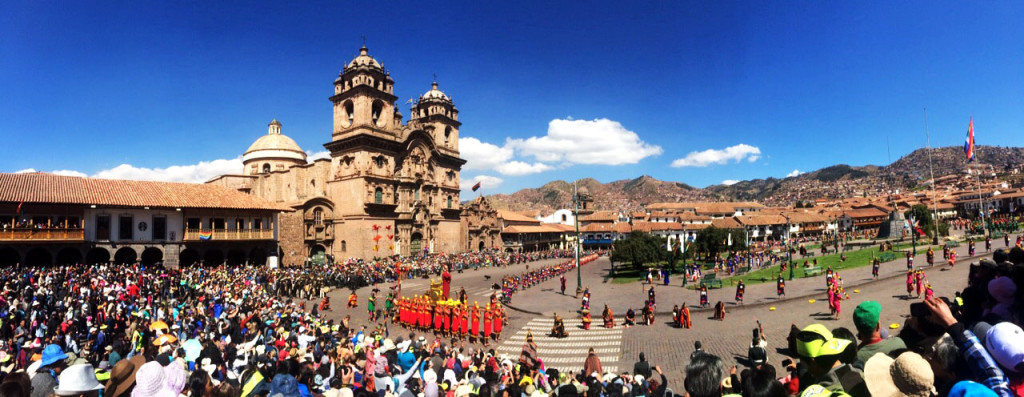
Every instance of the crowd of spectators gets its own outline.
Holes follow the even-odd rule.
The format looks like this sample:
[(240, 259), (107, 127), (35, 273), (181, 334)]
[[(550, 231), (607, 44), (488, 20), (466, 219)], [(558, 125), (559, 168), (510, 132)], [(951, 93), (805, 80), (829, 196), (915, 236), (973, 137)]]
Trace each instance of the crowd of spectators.
[[(992, 259), (985, 259), (971, 265), (965, 288), (951, 297), (931, 298), (886, 310), (907, 311), (909, 315), (902, 326), (881, 324), (882, 305), (874, 301), (866, 301), (855, 307), (851, 328), (842, 326), (830, 329), (822, 324), (793, 325), (787, 340), (786, 350), (793, 358), (777, 363), (768, 363), (763, 350), (766, 346), (756, 331), (748, 355), (749, 367), (740, 371), (734, 366), (726, 372), (722, 359), (697, 348), (686, 367), (684, 387), (691, 397), (736, 395), (745, 396), (921, 396), (1024, 396), (1024, 331), (1020, 328), (1024, 317), (1024, 293), (1016, 288), (1024, 282), (1024, 251), (1017, 247), (1009, 251), (998, 250)], [(888, 332), (890, 328), (900, 332)]]
[[(669, 385), (660, 368), (641, 355), (632, 372), (610, 373), (603, 370), (597, 354), (588, 354), (581, 371), (563, 371), (542, 362), (531, 334), (517, 358), (455, 339), (414, 334), (393, 335), (383, 323), (374, 329), (352, 327), (345, 319), (331, 319), (319, 308), (280, 293), (280, 278), (294, 277), (291, 271), (316, 275), (317, 268), (285, 270), (234, 267), (170, 269), (135, 266), (76, 266), (0, 269), (0, 396), (149, 396), (230, 397), (247, 396), (408, 397), (573, 397), (662, 397), (685, 393), (691, 397), (727, 396), (1021, 396), (1024, 391), (1024, 332), (1020, 328), (1024, 298), (1016, 286), (1024, 281), (1024, 252), (1019, 247), (971, 265), (965, 289), (948, 298), (934, 298), (884, 310), (908, 311), (909, 316), (897, 333), (881, 322), (882, 304), (865, 301), (854, 310), (852, 324), (830, 329), (822, 324), (794, 325), (784, 348), (793, 358), (777, 363), (767, 361), (768, 340), (758, 328), (748, 347), (747, 368), (726, 368), (721, 358), (701, 349), (699, 342), (687, 362), (659, 363), (686, 368), (683, 385)], [(548, 278), (555, 274), (542, 270), (537, 277)]]

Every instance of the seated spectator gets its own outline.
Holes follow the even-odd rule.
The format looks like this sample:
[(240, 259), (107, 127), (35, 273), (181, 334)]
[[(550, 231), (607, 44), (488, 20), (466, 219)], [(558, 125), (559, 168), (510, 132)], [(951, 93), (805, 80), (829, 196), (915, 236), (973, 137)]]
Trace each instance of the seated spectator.
[(686, 368), (685, 372), (684, 387), (689, 397), (717, 397), (723, 395), (722, 383), (724, 376), (724, 371), (721, 359), (717, 356), (706, 353), (701, 354), (691, 355), (691, 359)]
[(881, 305), (875, 301), (866, 301), (856, 307), (853, 314), (853, 321), (857, 331), (858, 344), (856, 358), (854, 365), (859, 368), (863, 368), (866, 361), (877, 353), (887, 354), (896, 350), (906, 349), (906, 344), (897, 336), (884, 339), (881, 336), (881, 326), (880, 321)]
[(852, 342), (850, 340), (835, 338), (830, 331), (820, 324), (813, 324), (804, 328), (796, 337), (797, 353), (807, 372), (801, 376), (800, 383), (802, 387), (818, 384), (831, 391), (839, 391), (844, 392), (854, 397), (868, 397), (861, 370), (840, 361), (840, 357)]

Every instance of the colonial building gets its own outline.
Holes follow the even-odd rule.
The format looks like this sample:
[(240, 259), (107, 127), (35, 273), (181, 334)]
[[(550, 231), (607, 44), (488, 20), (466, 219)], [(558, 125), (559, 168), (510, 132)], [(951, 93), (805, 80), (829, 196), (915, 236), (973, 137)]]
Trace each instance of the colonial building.
[(170, 266), (202, 264), (263, 265), (279, 255), (276, 242), (278, 214), (289, 208), (218, 186), (195, 184), (101, 179), (66, 176), (43, 173), (21, 173), (17, 174), (0, 174), (0, 266), (19, 264), (30, 265), (118, 263), (151, 265), (161, 263)]
[(502, 226), (497, 210), (492, 207), (487, 199), (481, 196), (473, 200), (463, 208), (461, 216), (465, 242), (464, 251), (478, 251), (502, 248)]
[[(467, 249), (460, 219), (459, 181), (461, 168), (465, 161), (459, 157), (458, 138), (459, 130), (458, 111), (450, 97), (440, 90), (436, 82), (411, 106), (409, 121), (403, 124), (394, 93), (394, 81), (387, 70), (362, 47), (355, 58), (345, 66), (333, 83), (333, 129), (325, 146), (331, 157), (308, 163), (301, 148), (282, 133), (282, 125), (275, 120), (270, 123), (268, 134), (260, 138), (244, 153), (242, 174), (221, 176), (208, 182), (238, 189), (258, 197), (289, 206), (296, 211), (281, 217), (280, 243), (285, 253), (284, 264), (297, 264), (309, 258), (322, 262), (327, 254), (338, 258), (417, 254), (425, 252), (455, 252)], [(485, 246), (496, 243), (492, 240), (483, 239)]]

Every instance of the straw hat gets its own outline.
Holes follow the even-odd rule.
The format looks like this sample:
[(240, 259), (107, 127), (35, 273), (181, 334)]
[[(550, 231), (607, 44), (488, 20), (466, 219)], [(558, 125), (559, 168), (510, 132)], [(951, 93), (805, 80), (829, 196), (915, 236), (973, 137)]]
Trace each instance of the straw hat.
[(934, 385), (934, 374), (928, 361), (918, 354), (913, 352), (903, 352), (895, 360), (882, 353), (877, 353), (865, 363), (864, 374), (865, 383), (872, 396), (879, 397), (897, 396), (928, 397), (937, 393)]

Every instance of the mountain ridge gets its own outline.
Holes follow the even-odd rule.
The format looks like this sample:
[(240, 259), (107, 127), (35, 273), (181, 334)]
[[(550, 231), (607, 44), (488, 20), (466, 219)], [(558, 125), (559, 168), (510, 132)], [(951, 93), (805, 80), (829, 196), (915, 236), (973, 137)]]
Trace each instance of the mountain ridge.
[[(625, 179), (602, 183), (592, 178), (586, 178), (576, 181), (580, 190), (589, 194), (594, 198), (593, 208), (600, 210), (640, 211), (648, 204), (656, 202), (703, 201), (722, 201), (726, 200), (755, 201), (770, 205), (792, 205), (797, 202), (822, 198), (835, 198), (878, 194), (892, 189), (911, 189), (931, 178), (932, 168), (936, 177), (962, 172), (968, 165), (964, 162), (962, 147), (952, 146), (931, 149), (931, 168), (927, 148), (918, 149), (885, 166), (873, 165), (855, 166), (836, 164), (790, 177), (780, 178), (771, 177), (741, 181), (728, 185), (720, 184), (697, 188), (683, 182), (663, 181), (645, 174), (633, 179)], [(572, 183), (556, 179), (536, 188), (526, 188), (513, 193), (490, 195), (491, 203), (497, 208), (517, 211), (534, 210), (549, 212), (555, 209), (571, 207)], [(1024, 164), (1024, 147), (976, 146), (977, 161), (971, 167), (987, 167), (996, 173), (1007, 172)]]

